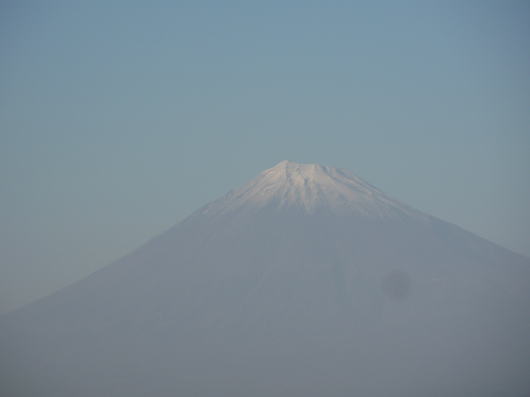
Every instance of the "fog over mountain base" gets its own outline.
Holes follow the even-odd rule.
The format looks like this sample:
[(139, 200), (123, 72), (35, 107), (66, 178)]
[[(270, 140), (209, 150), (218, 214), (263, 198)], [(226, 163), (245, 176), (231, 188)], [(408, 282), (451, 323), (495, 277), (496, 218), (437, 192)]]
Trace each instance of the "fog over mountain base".
[(346, 171), (327, 167), (283, 162), (259, 175), (245, 186), (208, 205), (126, 257), (51, 296), (4, 317), (1, 324), (0, 394), (8, 396), (48, 396), (59, 397), (120, 396), (343, 397), (486, 396), (521, 397), (530, 393), (530, 260), (511, 252), (455, 226), (405, 206)]

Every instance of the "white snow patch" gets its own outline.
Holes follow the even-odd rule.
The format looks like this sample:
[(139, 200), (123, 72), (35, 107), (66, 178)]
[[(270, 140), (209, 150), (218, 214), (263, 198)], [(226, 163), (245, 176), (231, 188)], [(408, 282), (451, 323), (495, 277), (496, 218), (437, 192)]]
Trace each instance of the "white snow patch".
[(342, 214), (351, 213), (368, 216), (383, 217), (405, 215), (423, 216), (422, 214), (388, 197), (384, 193), (347, 170), (314, 164), (302, 164), (284, 160), (273, 167), (264, 171), (255, 178), (240, 188), (230, 192), (224, 197), (212, 203), (203, 209), (201, 213), (223, 213), (247, 206), (262, 207), (273, 205), (279, 208), (292, 207), (298, 207), (310, 213), (314, 213), (320, 209)]

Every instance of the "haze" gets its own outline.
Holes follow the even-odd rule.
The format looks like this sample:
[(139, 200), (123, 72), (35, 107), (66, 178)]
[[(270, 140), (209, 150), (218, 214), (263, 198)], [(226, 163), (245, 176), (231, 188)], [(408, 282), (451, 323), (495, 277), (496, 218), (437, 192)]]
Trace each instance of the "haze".
[(529, 113), (530, 97), (529, 5), (526, 1), (402, 2), (309, 2), (293, 1), (237, 2), (194, 1), (160, 2), (113, 1), (69, 2), (3, 1), (0, 7), (0, 311), (5, 312), (69, 284), (129, 252), (206, 203), (283, 159), (345, 167), (406, 203), (451, 222), (522, 254), (530, 255)]

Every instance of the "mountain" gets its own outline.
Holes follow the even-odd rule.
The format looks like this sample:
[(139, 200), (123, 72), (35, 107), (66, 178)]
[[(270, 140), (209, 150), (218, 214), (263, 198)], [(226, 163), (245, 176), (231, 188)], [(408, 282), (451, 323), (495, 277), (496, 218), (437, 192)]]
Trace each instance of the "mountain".
[(7, 396), (93, 397), (116, 396), (345, 397), (486, 396), (521, 397), (530, 393), (530, 260), (443, 221), (404, 205), (347, 171), (313, 164), (300, 164), (284, 161), (265, 171), (244, 186), (207, 205), (129, 255), (57, 293), (4, 317), (0, 326), (0, 394)]

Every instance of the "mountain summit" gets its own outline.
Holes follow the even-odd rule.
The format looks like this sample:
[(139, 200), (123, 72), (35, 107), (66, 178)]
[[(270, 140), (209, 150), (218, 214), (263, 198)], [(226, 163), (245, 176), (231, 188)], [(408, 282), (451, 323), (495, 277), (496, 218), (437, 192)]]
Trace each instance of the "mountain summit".
[(232, 191), (224, 197), (216, 201), (204, 208), (204, 213), (224, 213), (246, 207), (271, 208), (295, 208), (302, 209), (309, 213), (324, 211), (333, 212), (337, 214), (355, 214), (367, 216), (382, 217), (388, 216), (392, 217), (405, 215), (420, 216), (420, 213), (388, 197), (384, 193), (347, 170), (314, 164), (302, 164), (284, 160), (273, 167), (264, 171), (255, 178), (240, 188)]
[(413, 397), (436, 396), (467, 397), (520, 397), (530, 395), (530, 261), (456, 226), (403, 205), (347, 171), (313, 164), (298, 164), (285, 161), (265, 171), (240, 188), (206, 206), (130, 254), (61, 291), (4, 317), (0, 326), (0, 395), (22, 397), (92, 397), (96, 396), (295, 397)]

